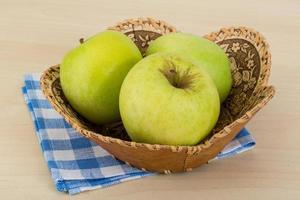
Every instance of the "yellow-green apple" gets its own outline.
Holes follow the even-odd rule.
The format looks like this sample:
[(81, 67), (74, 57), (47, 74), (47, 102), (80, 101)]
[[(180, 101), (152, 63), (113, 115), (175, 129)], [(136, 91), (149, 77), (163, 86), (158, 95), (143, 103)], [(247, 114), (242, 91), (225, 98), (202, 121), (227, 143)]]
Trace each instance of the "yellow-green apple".
[(86, 40), (79, 46), (73, 49), (65, 55), (60, 66), (60, 80), (64, 94), (73, 108), (84, 117), (95, 124), (104, 124), (120, 120), (119, 105), (119, 94), (121, 85), (125, 77), (129, 71), (142, 57), (140, 52), (134, 43), (122, 33), (115, 31), (104, 31)]
[(120, 103), (120, 113), (125, 128), (132, 141), (155, 144), (184, 145), (195, 145), (210, 133), (218, 118), (220, 109), (220, 105), (219, 96), (215, 85), (207, 72), (200, 67), (198, 63), (193, 61), (190, 57), (185, 57), (178, 53), (156, 53), (145, 58), (137, 63), (130, 71), (127, 75), (121, 87), (119, 103)]
[(223, 50), (223, 49), (213, 42), (201, 37), (195, 35), (184, 33), (172, 33), (160, 37), (153, 41), (149, 46), (145, 55), (149, 55), (157, 52), (176, 51), (180, 51), (182, 55), (187, 55), (191, 56), (200, 63), (200, 66), (204, 68), (210, 75), (214, 82), (217, 88), (220, 97), (221, 103), (225, 100), (229, 93), (231, 89), (232, 83), (232, 79), (229, 59)]

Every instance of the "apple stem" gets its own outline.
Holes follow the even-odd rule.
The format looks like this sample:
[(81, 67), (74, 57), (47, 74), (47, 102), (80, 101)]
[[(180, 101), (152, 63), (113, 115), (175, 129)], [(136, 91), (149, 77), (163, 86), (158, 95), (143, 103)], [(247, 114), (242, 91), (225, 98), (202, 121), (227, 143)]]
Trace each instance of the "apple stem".
[(177, 88), (182, 89), (188, 89), (186, 88), (192, 89), (193, 85), (192, 87), (195, 78), (197, 78), (198, 74), (190, 72), (190, 68), (189, 68), (181, 72), (177, 70), (176, 65), (176, 64), (171, 61), (167, 61), (166, 64), (165, 69), (160, 69), (160, 71), (167, 79), (171, 85)]
[(79, 40), (80, 44), (83, 44), (84, 42), (84, 38), (80, 38)]

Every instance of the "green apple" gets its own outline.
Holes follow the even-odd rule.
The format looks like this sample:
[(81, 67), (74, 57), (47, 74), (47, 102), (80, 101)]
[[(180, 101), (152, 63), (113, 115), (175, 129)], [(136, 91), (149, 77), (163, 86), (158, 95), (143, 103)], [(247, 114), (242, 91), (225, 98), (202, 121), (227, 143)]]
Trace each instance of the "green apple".
[(195, 145), (209, 134), (218, 119), (220, 108), (219, 96), (215, 85), (207, 72), (189, 57), (184, 57), (177, 53), (156, 53), (145, 58), (136, 64), (130, 71), (126, 77), (121, 87), (119, 103), (120, 103), (120, 113), (125, 128), (132, 141), (154, 144), (185, 145)]
[(160, 37), (153, 41), (149, 46), (145, 55), (149, 55), (157, 52), (176, 51), (181, 51), (181, 54), (187, 55), (191, 56), (196, 59), (205, 70), (209, 73), (213, 80), (218, 90), (221, 102), (225, 100), (229, 93), (231, 89), (232, 83), (232, 79), (230, 66), (230, 62), (228, 58), (223, 49), (213, 42), (195, 35), (184, 33), (172, 33)]
[(75, 48), (66, 54), (60, 66), (60, 80), (64, 94), (73, 108), (85, 118), (94, 123), (99, 125), (117, 121), (120, 120), (119, 105), (119, 94), (122, 83), (129, 70), (142, 58), (140, 51), (132, 41), (122, 33), (115, 31), (104, 31), (86, 40), (79, 46)]

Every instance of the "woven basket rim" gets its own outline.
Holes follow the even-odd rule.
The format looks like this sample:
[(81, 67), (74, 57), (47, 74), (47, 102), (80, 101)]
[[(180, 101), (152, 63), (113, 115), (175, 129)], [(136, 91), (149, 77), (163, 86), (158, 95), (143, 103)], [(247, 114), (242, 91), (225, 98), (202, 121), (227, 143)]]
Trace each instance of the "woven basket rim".
[[(156, 19), (149, 17), (140, 17), (138, 18), (134, 18), (126, 19), (117, 23), (113, 26), (108, 27), (107, 29), (111, 30), (115, 30), (123, 32), (127, 30), (129, 26), (130, 27), (135, 28), (135, 26), (141, 26), (147, 30), (157, 32), (158, 30), (162, 32), (160, 33), (177, 32), (176, 28), (165, 21), (164, 20)], [(152, 27), (156, 29), (149, 29), (151, 25)], [(145, 26), (148, 25), (150, 26)]]
[[(221, 27), (219, 31), (215, 31), (208, 34), (205, 34), (203, 37), (210, 40), (217, 42), (221, 41), (225, 39), (229, 39), (238, 37), (247, 41), (254, 45), (257, 48), (260, 58), (266, 57), (266, 60), (262, 62), (262, 64), (261, 68), (263, 69), (267, 69), (266, 74), (264, 78), (259, 84), (265, 86), (268, 84), (268, 79), (269, 81), (271, 67), (272, 63), (271, 58), (270, 48), (269, 44), (263, 35), (259, 32), (253, 28), (245, 26), (231, 26), (227, 27)], [(255, 35), (255, 37), (251, 37), (250, 35)], [(240, 30), (240, 32), (234, 31), (236, 30)], [(221, 32), (223, 32), (226, 34), (221, 34)]]
[[(260, 84), (259, 88), (261, 89), (267, 87), (271, 90), (263, 100), (243, 115), (225, 127), (220, 131), (214, 134), (207, 140), (203, 143), (198, 144), (194, 146), (184, 146), (170, 145), (156, 144), (140, 143), (132, 141), (127, 141), (117, 138), (102, 135), (89, 130), (83, 129), (71, 118), (58, 107), (49, 96), (50, 91), (45, 88), (51, 88), (46, 86), (47, 81), (44, 81), (51, 70), (51, 69), (60, 67), (58, 65), (52, 66), (45, 71), (41, 77), (41, 87), (45, 95), (51, 103), (54, 108), (71, 124), (73, 128), (86, 137), (91, 135), (106, 143), (117, 143), (120, 145), (134, 148), (145, 147), (150, 150), (154, 150), (167, 149), (176, 152), (184, 151), (188, 154), (193, 154), (199, 152), (203, 149), (209, 148), (212, 145), (226, 135), (230, 134), (232, 129), (240, 125), (245, 123), (264, 106), (265, 106), (274, 95), (275, 94), (275, 90), (273, 86), (267, 86), (268, 78), (270, 73), (271, 63), (271, 55), (269, 51), (269, 46), (264, 37), (259, 32), (254, 30), (254, 29), (242, 26), (225, 28), (221, 28), (221, 32), (214, 32), (204, 35), (205, 38), (216, 41), (237, 37), (245, 39), (254, 45), (258, 50), (260, 58), (266, 57), (266, 60), (261, 61), (262, 68), (267, 69), (266, 75)], [(112, 27), (107, 28), (109, 29), (122, 31), (124, 27), (135, 23), (138, 25), (148, 22), (157, 28), (161, 27), (161, 31), (170, 30), (171, 33), (177, 30), (174, 27), (163, 21), (154, 19), (148, 17), (146, 18), (139, 18), (123, 20)], [(254, 33), (255, 38), (251, 38), (251, 33)], [(238, 32), (235, 30), (241, 30)]]

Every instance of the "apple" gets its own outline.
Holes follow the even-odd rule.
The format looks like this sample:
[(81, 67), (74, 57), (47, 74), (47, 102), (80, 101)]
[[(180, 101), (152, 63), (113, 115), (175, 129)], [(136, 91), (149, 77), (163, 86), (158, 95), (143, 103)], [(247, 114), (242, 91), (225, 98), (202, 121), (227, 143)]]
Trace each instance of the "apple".
[(199, 66), (203, 67), (211, 76), (217, 88), (220, 97), (220, 101), (223, 102), (226, 98), (231, 90), (232, 84), (232, 79), (230, 66), (230, 62), (228, 58), (223, 49), (213, 42), (201, 37), (194, 35), (186, 33), (172, 33), (165, 35), (158, 38), (151, 43), (150, 44), (145, 55), (149, 55), (157, 52), (178, 51), (182, 54), (191, 56), (199, 62)]
[(194, 62), (190, 57), (185, 57), (178, 53), (157, 53), (146, 57), (135, 65), (126, 76), (121, 88), (119, 102), (121, 117), (125, 128), (132, 141), (154, 144), (183, 145), (195, 145), (209, 134), (218, 119), (220, 108), (219, 96), (216, 87), (208, 73), (200, 67), (198, 62)]
[(123, 81), (128, 72), (138, 61), (142, 59), (142, 55), (137, 47), (128, 37), (121, 33), (116, 31), (104, 31), (86, 40), (79, 46), (73, 49), (65, 55), (60, 66), (60, 78), (61, 84), (64, 94), (71, 105), (78, 113), (88, 120), (98, 125), (114, 122), (120, 120), (119, 105), (119, 92)]

